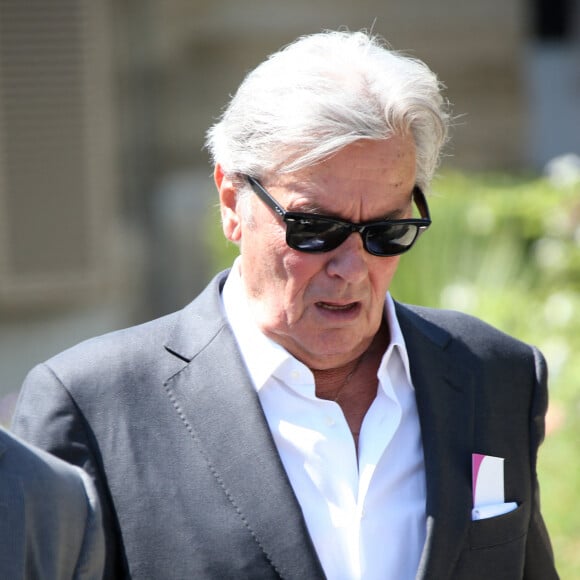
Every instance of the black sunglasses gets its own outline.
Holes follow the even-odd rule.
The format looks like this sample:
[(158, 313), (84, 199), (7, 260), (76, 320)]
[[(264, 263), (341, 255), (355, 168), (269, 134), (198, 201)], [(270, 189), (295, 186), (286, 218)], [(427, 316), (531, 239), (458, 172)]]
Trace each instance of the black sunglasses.
[(409, 250), (418, 238), (431, 224), (431, 220), (426, 199), (421, 189), (416, 186), (413, 191), (413, 198), (422, 219), (376, 220), (360, 223), (353, 223), (327, 216), (312, 213), (290, 212), (283, 209), (280, 205), (256, 179), (248, 175), (244, 176), (256, 194), (264, 203), (278, 214), (286, 224), (286, 242), (292, 248), (299, 251), (312, 253), (332, 251), (344, 242), (352, 233), (357, 232), (361, 235), (365, 250), (371, 254), (382, 257), (399, 255)]

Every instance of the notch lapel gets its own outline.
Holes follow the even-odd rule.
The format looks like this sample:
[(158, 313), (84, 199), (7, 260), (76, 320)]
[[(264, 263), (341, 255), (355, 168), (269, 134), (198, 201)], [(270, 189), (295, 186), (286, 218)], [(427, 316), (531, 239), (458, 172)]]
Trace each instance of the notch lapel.
[(471, 518), (471, 455), (473, 447), (473, 376), (469, 366), (469, 353), (460, 351), (460, 344), (439, 326), (427, 320), (416, 310), (397, 304), (397, 313), (408, 351), (412, 378), (415, 389), (422, 436), (426, 476), (427, 496), (426, 500), (427, 536), (418, 571), (417, 578), (437, 580), (451, 578), (453, 569), (465, 540)]
[[(214, 475), (217, 486), (221, 486), (233, 507), (241, 517), (270, 562), (282, 578), (300, 580), (325, 578), (309, 535), (302, 513), (278, 454), (255, 390), (249, 379), (230, 328), (224, 320), (219, 299), (219, 286), (226, 280), (224, 276), (216, 279), (198, 300), (184, 312), (183, 321), (176, 329), (166, 348), (186, 360), (193, 359), (185, 368), (166, 383), (166, 389), (181, 411), (183, 420), (188, 424), (195, 442), (199, 445)], [(191, 320), (195, 320), (195, 328), (191, 327)]]

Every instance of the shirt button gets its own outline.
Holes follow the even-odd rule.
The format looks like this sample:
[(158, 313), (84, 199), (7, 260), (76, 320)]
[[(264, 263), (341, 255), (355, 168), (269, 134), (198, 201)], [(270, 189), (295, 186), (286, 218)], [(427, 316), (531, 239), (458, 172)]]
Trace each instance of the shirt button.
[(335, 425), (336, 422), (335, 422), (334, 418), (330, 416), (326, 416), (325, 421), (327, 426), (331, 427)]
[(300, 378), (300, 372), (296, 370), (295, 370), (291, 372), (291, 377), (296, 380)]

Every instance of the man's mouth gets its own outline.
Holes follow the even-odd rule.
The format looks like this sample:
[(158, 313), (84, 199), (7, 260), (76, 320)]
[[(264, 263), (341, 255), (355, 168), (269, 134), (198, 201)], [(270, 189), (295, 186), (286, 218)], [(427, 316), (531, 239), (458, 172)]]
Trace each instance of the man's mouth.
[(326, 310), (335, 311), (349, 311), (354, 310), (358, 306), (358, 302), (354, 302), (346, 304), (335, 304), (321, 301), (316, 303), (317, 306)]

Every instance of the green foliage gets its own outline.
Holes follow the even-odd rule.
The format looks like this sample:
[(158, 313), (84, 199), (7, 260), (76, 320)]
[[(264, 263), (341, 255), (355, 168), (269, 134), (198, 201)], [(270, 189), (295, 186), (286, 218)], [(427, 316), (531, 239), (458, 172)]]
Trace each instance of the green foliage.
[(580, 335), (577, 322), (580, 314), (580, 185), (563, 189), (551, 186), (546, 180), (489, 176), (477, 178), (452, 173), (436, 181), (433, 195), (430, 200), (433, 225), (412, 251), (403, 256), (392, 289), (393, 295), (403, 301), (466, 311), (484, 319), (510, 334), (539, 346), (550, 361), (552, 391), (571, 404), (578, 394), (575, 383), (580, 377), (580, 360), (572, 355), (580, 349)]
[[(403, 256), (391, 292), (400, 301), (465, 311), (479, 317), (510, 334), (539, 347), (547, 358), (550, 371), (550, 406), (547, 439), (540, 451), (539, 471), (544, 515), (553, 540), (559, 571), (563, 579), (580, 578), (580, 511), (576, 509), (580, 492), (579, 446), (580, 438), (580, 329), (580, 184), (561, 188), (539, 178), (498, 175), (471, 176), (449, 172), (435, 182), (429, 201), (434, 224), (411, 251)], [(228, 266), (238, 249), (224, 242), (220, 231), (216, 230), (213, 247), (217, 267)]]

